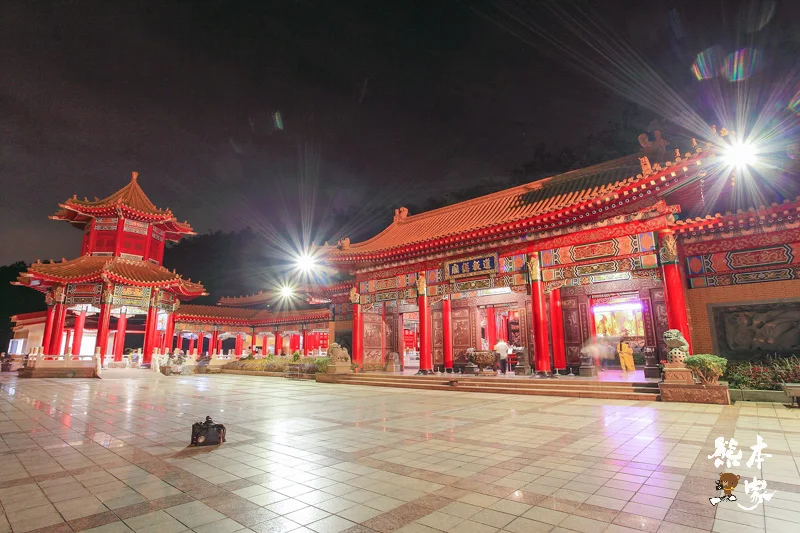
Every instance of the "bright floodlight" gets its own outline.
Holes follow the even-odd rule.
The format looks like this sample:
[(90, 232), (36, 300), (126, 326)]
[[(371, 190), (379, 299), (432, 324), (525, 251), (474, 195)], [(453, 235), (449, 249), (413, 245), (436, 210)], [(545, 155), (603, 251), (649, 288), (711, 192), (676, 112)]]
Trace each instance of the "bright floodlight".
[(756, 160), (756, 152), (751, 143), (734, 141), (727, 149), (725, 153), (726, 160), (732, 165), (738, 168), (749, 166), (755, 164)]
[(299, 269), (305, 272), (309, 272), (313, 269), (315, 265), (315, 261), (314, 257), (308, 254), (303, 254), (297, 259), (296, 263)]
[(291, 287), (287, 286), (283, 286), (280, 291), (281, 296), (285, 298), (291, 297), (293, 294), (293, 290)]

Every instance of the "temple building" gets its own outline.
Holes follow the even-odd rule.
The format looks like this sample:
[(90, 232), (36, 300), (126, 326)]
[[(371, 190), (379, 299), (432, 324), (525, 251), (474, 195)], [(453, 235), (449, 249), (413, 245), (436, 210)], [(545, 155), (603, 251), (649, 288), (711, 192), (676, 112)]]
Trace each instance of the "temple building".
[(316, 249), (321, 261), (348, 280), (334, 285), (304, 287), (305, 309), (276, 312), (267, 307), (273, 293), (221, 299), (216, 306), (183, 303), (204, 293), (204, 287), (162, 267), (164, 244), (192, 234), (191, 227), (150, 203), (134, 177), (127, 186), (104, 200), (67, 200), (53, 219), (66, 220), (84, 232), (81, 256), (68, 261), (33, 264), (17, 281), (45, 294), (49, 311), (16, 316), (12, 353), (25, 353), (40, 345), (48, 356), (101, 354), (119, 359), (126, 334), (141, 334), (145, 364), (155, 349), (221, 353), (226, 347), (238, 356), (246, 352), (324, 355), (333, 340), (351, 348), (353, 360), (363, 371), (385, 370), (397, 352), (400, 369), (422, 373), (457, 370), (466, 364), (469, 350), (490, 350), (500, 338), (519, 348), (520, 368), (542, 375), (579, 368), (582, 348), (591, 339), (626, 340), (642, 358), (645, 377), (659, 377), (659, 362), (666, 359), (665, 331), (679, 330), (695, 353), (712, 353), (731, 358), (750, 358), (776, 354), (797, 354), (800, 349), (800, 206), (796, 179), (787, 180), (795, 189), (763, 188), (755, 192), (772, 203), (720, 214), (713, 213), (741, 198), (746, 174), (732, 167), (720, 151), (730, 142), (722, 136), (719, 141), (668, 154), (670, 161), (651, 161), (640, 153), (420, 214), (397, 208), (392, 224), (375, 236), (358, 244), (347, 239)]
[[(662, 337), (666, 330), (680, 330), (694, 353), (714, 353), (728, 357), (755, 357), (778, 353), (789, 355), (800, 350), (800, 197), (781, 198), (774, 189), (764, 188), (778, 202), (732, 213), (710, 215), (709, 210), (739, 196), (735, 173), (719, 151), (730, 143), (723, 136), (716, 145), (697, 146), (683, 154), (675, 150), (670, 161), (652, 162), (640, 154), (538, 181), (414, 216), (404, 208), (396, 210), (392, 224), (373, 238), (355, 244), (345, 238), (323, 251), (328, 263), (355, 276), (352, 294), (353, 359), (366, 370), (383, 369), (389, 352), (401, 353), (401, 364), (426, 373), (465, 365), (468, 350), (490, 350), (499, 337), (522, 349), (534, 372), (541, 374), (580, 367), (582, 347), (588, 340), (607, 337), (612, 344), (623, 337), (645, 358), (645, 377), (659, 377), (658, 363), (668, 356)], [(681, 219), (681, 213), (706, 215)], [(797, 193), (797, 178), (788, 180)]]

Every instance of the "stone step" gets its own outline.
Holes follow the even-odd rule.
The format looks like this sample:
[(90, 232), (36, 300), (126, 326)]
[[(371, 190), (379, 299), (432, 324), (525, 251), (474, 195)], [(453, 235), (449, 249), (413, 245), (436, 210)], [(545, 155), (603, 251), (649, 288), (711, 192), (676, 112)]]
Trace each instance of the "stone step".
[(510, 394), (541, 395), (553, 396), (645, 401), (656, 401), (660, 400), (658, 388), (641, 390), (630, 388), (624, 388), (617, 390), (608, 388), (604, 389), (594, 388), (560, 388), (529, 386), (508, 387), (506, 383), (499, 383), (495, 385), (489, 385), (482, 383), (466, 384), (462, 386), (461, 380), (456, 386), (431, 381), (390, 379), (352, 379), (348, 376), (335, 378), (332, 382), (340, 384), (414, 389), (421, 390), (432, 390)]
[(474, 389), (478, 388), (483, 389), (535, 390), (569, 390), (602, 393), (606, 392), (627, 393), (659, 394), (658, 386), (652, 387), (647, 384), (643, 386), (633, 386), (626, 384), (619, 386), (610, 385), (603, 387), (584, 387), (579, 384), (532, 382), (524, 382), (518, 383), (499, 379), (495, 382), (474, 382), (470, 380), (458, 380), (456, 385), (452, 385), (447, 381), (431, 381), (408, 379), (385, 379), (377, 378), (367, 379), (361, 378), (357, 379), (347, 378), (347, 382), (385, 383), (389, 386), (402, 386), (406, 385), (423, 386), (440, 386), (448, 388)]
[(519, 387), (552, 388), (558, 389), (573, 388), (597, 390), (615, 389), (624, 390), (637, 389), (658, 391), (658, 383), (652, 382), (635, 382), (595, 381), (571, 379), (566, 377), (545, 379), (525, 378), (475, 377), (456, 375), (452, 377), (436, 376), (406, 376), (379, 374), (351, 374), (346, 376), (346, 379), (355, 381), (364, 380), (368, 381), (383, 380), (400, 383), (421, 383), (449, 385), (451, 381), (457, 381), (459, 386), (480, 386), (515, 388)]

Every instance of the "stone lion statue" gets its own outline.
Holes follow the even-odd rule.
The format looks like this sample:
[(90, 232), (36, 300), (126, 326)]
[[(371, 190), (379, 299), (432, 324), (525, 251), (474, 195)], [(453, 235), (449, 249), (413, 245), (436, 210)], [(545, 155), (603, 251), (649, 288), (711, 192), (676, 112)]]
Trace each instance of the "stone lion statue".
[(332, 343), (329, 347), (327, 352), (331, 363), (350, 363), (351, 359), (347, 349), (342, 347), (337, 343)]
[(675, 363), (682, 363), (689, 355), (689, 345), (681, 332), (675, 329), (671, 329), (664, 332), (663, 339), (668, 349), (668, 362)]

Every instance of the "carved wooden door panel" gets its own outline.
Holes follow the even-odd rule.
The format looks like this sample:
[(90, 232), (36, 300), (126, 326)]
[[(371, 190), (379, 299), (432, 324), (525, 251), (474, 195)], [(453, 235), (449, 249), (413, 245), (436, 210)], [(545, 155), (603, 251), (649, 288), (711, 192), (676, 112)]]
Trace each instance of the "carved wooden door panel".
[(454, 356), (454, 362), (465, 364), (466, 362), (465, 353), (468, 348), (473, 347), (472, 340), (474, 335), (473, 328), (473, 320), (471, 320), (472, 307), (465, 307), (461, 308), (452, 308), (452, 316)]
[(669, 329), (666, 304), (664, 300), (664, 292), (662, 288), (650, 290), (651, 301), (653, 308), (653, 319), (655, 326), (656, 344), (657, 342), (659, 360), (666, 360), (667, 349), (663, 339), (663, 333)]
[(384, 357), (391, 352), (400, 352), (397, 340), (397, 328), (395, 327), (398, 320), (398, 315), (395, 313), (391, 313), (387, 310), (384, 321), (385, 351)]
[(364, 370), (379, 370), (383, 368), (385, 355), (383, 349), (384, 333), (382, 312), (363, 312), (363, 321), (364, 325), (363, 338), (363, 352)]
[(441, 310), (431, 310), (432, 336), (432, 341), (433, 361), (434, 365), (443, 365), (443, 315)]
[(580, 366), (580, 352), (583, 341), (581, 333), (581, 324), (580, 313), (577, 297), (562, 297), (562, 310), (564, 325), (565, 348), (566, 354), (566, 365), (569, 367)]

